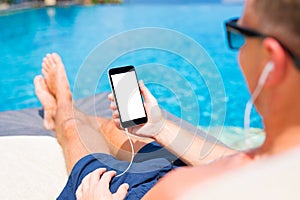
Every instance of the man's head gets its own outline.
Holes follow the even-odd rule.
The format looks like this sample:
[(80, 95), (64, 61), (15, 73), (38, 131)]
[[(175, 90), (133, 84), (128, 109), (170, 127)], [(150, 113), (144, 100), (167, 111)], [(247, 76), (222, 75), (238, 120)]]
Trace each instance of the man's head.
[[(242, 16), (237, 23), (231, 22), (230, 27), (244, 36), (245, 41), (235, 43), (239, 49), (239, 61), (249, 86), (251, 93), (257, 87), (258, 81), (266, 65), (271, 62), (274, 63), (274, 69), (267, 80), (265, 88), (282, 88), (283, 84), (287, 85), (287, 75), (292, 75), (291, 71), (295, 74), (299, 75), (298, 79), (300, 84), (300, 66), (296, 67), (295, 56), (300, 60), (300, 0), (246, 0), (245, 8)], [(261, 112), (260, 100), (257, 103), (258, 108)], [(238, 37), (234, 37), (234, 33), (232, 39), (236, 41)], [(235, 45), (232, 40), (231, 44)]]

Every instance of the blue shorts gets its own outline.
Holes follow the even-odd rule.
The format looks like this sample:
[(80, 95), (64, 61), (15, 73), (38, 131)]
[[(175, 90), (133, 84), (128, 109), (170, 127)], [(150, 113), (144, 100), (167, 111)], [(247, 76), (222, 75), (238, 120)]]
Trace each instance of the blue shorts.
[[(158, 180), (173, 169), (182, 166), (186, 165), (174, 155), (154, 142), (146, 145), (136, 154), (134, 161), (128, 172), (119, 177), (114, 177), (111, 182), (110, 187), (111, 192), (115, 193), (120, 185), (127, 182), (130, 186), (127, 195), (125, 199), (140, 199), (156, 184)], [(96, 169), (101, 168), (107, 168), (107, 171), (114, 170), (119, 174), (123, 172), (128, 166), (130, 162), (124, 161), (120, 161), (109, 155), (101, 153), (96, 153), (84, 157), (78, 161), (72, 170), (67, 183), (65, 187), (57, 199), (65, 199), (76, 200), (75, 191), (85, 176)]]

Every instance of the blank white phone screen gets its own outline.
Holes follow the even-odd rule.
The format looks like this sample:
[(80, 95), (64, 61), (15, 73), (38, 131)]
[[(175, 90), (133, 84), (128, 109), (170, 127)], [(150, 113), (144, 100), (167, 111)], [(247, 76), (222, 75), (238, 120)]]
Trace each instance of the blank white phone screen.
[(130, 71), (132, 72), (128, 72), (119, 74), (112, 75), (112, 80), (118, 105), (119, 110), (121, 118), (123, 122), (128, 121), (144, 117), (146, 117), (146, 115), (144, 109), (142, 100), (140, 95), (139, 88), (137, 82), (136, 76), (134, 71)]

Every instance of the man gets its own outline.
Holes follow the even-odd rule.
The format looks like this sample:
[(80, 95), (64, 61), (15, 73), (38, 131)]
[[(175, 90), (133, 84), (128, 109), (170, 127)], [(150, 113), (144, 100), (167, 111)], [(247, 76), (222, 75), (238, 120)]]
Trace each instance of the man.
[[(89, 173), (96, 170), (94, 173), (101, 175), (104, 173), (101, 180), (107, 185), (112, 177), (116, 175), (115, 170), (121, 173), (129, 165), (129, 161), (131, 157), (129, 153), (131, 150), (128, 139), (125, 132), (116, 127), (120, 127), (119, 116), (111, 93), (108, 97), (112, 102), (110, 106), (113, 111), (113, 119), (106, 119), (99, 117), (87, 116), (75, 108), (73, 104), (72, 97), (64, 66), (58, 54), (49, 54), (43, 59), (42, 68), (42, 73), (44, 77), (38, 75), (34, 81), (36, 93), (44, 108), (44, 127), (55, 131), (57, 139), (63, 150), (66, 163), (67, 170), (70, 175), (67, 185), (61, 194), (59, 198), (64, 199), (75, 199), (75, 190), (78, 199), (81, 196), (81, 189), (88, 187), (84, 186), (77, 189), (79, 185), (84, 183), (89, 184), (90, 180), (83, 182), (83, 177), (92, 178)], [(145, 125), (132, 128), (129, 129), (129, 132), (144, 138), (133, 138), (134, 148), (136, 154), (132, 165), (129, 172), (120, 177), (116, 177), (112, 180), (110, 189), (113, 191), (120, 191), (123, 196), (130, 185), (127, 197), (131, 199), (141, 199), (153, 186), (161, 177), (175, 168), (188, 164), (192, 166), (204, 164), (225, 155), (233, 154), (235, 151), (228, 149), (223, 146), (215, 146), (211, 153), (203, 159), (199, 159), (199, 153), (205, 141), (199, 137), (195, 137), (195, 134), (187, 131), (167, 120), (163, 117), (156, 100), (141, 81), (140, 88), (145, 100), (145, 106), (148, 117), (148, 121)], [(107, 186), (105, 192), (102, 190), (101, 194), (110, 193)], [(151, 143), (154, 139), (157, 143)], [(122, 184), (127, 181), (129, 184)]]
[[(150, 122), (144, 126), (132, 130), (134, 134), (154, 139), (174, 154), (178, 156), (187, 164), (200, 167), (182, 167), (169, 173), (174, 167), (165, 166), (164, 170), (157, 173), (151, 186), (145, 191), (137, 190), (143, 194), (139, 196), (132, 196), (132, 191), (139, 185), (116, 184), (121, 178), (123, 183), (130, 179), (130, 175), (112, 180), (110, 189), (116, 193), (112, 195), (108, 189), (109, 182), (116, 172), (107, 172), (101, 167), (88, 175), (83, 173), (80, 178), (71, 179), (81, 171), (75, 166), (71, 175), (67, 187), (71, 187), (73, 191), (77, 190), (77, 199), (121, 199), (125, 197), (128, 188), (128, 198), (163, 199), (173, 199), (184, 192), (187, 188), (194, 184), (233, 169), (243, 166), (252, 161), (277, 154), (300, 145), (300, 107), (296, 105), (300, 100), (300, 90), (298, 86), (300, 82), (300, 63), (299, 59), (300, 29), (298, 23), (300, 19), (300, 0), (247, 0), (243, 15), (240, 20), (234, 20), (227, 23), (228, 39), (231, 48), (240, 48), (239, 60), (250, 90), (257, 98), (255, 102), (257, 109), (263, 117), (266, 134), (266, 140), (261, 148), (222, 159), (205, 166), (199, 166), (215, 158), (218, 153), (224, 150), (224, 147), (217, 146), (207, 160), (201, 161), (195, 158), (203, 141), (199, 137), (182, 155), (182, 147), (177, 143), (172, 141), (178, 139), (171, 133), (178, 133), (179, 138), (189, 138), (191, 135), (170, 122), (165, 122), (163, 126), (159, 125), (161, 115), (150, 116)], [(71, 95), (64, 70), (56, 55), (52, 55), (45, 59), (43, 66), (44, 79), (36, 78), (35, 82), (37, 94), (44, 107), (46, 115), (49, 115), (47, 124), (55, 128), (58, 140), (63, 147), (69, 172), (79, 158), (88, 155), (84, 148), (70, 157), (70, 151), (77, 148), (80, 139), (75, 137), (82, 130), (102, 130), (103, 136), (107, 137), (104, 130), (106, 126), (115, 127), (105, 124), (104, 118), (99, 121), (100, 129), (90, 123), (82, 113), (77, 117), (72, 116), (72, 106)], [(141, 90), (145, 98), (146, 108), (157, 107), (157, 102), (142, 83)], [(110, 153), (115, 156), (109, 147), (101, 146), (101, 149), (96, 149), (97, 145), (91, 145), (96, 152)], [(118, 114), (112, 102), (111, 107), (114, 111), (113, 115), (114, 121), (118, 125)], [(47, 105), (46, 101), (51, 102), (47, 99), (51, 98), (54, 103)], [(137, 147), (142, 150), (145, 143)], [(61, 89), (62, 82), (64, 86), (63, 95)], [(164, 176), (159, 182), (157, 176)], [(55, 118), (52, 110), (56, 107)], [(76, 123), (79, 128), (75, 131)], [(146, 184), (142, 180), (141, 185)], [(126, 142), (125, 138), (121, 143)]]
[(300, 146), (300, 106), (297, 105), (300, 100), (300, 48), (300, 0), (247, 0), (244, 9), (243, 16), (238, 20), (232, 20), (227, 22), (228, 39), (229, 47), (239, 49), (239, 62), (249, 87), (253, 99), (256, 99), (255, 104), (257, 109), (262, 116), (266, 134), (266, 139), (263, 145), (257, 149), (220, 160), (204, 167), (182, 168), (170, 173), (161, 179), (147, 194), (144, 199), (174, 199), (185, 192), (187, 189), (197, 183), (203, 182), (212, 177), (240, 167), (250, 162), (279, 154), (292, 148)]

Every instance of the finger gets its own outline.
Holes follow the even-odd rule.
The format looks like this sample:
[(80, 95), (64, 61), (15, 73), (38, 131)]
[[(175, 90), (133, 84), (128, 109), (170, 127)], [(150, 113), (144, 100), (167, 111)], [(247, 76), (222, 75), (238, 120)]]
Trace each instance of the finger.
[(108, 94), (108, 98), (110, 101), (114, 101), (114, 97), (113, 93), (109, 93), (111, 94)]
[(115, 110), (117, 109), (116, 103), (115, 102), (111, 102), (110, 105), (110, 109), (114, 111)]
[(151, 93), (148, 88), (147, 88), (142, 80), (140, 81), (139, 82), (139, 86), (142, 94), (145, 99), (146, 102), (156, 103), (157, 105), (157, 102), (155, 98)]
[(106, 189), (106, 190), (109, 189), (110, 182), (112, 178), (113, 177), (117, 174), (116, 173), (115, 171), (109, 171), (105, 173), (104, 173), (101, 178), (99, 182), (100, 187)]
[(113, 199), (124, 199), (128, 191), (129, 187), (130, 186), (126, 183), (122, 184), (118, 189), (117, 192), (113, 194)]
[(128, 132), (131, 133), (136, 134), (137, 132), (141, 127), (139, 124), (138, 126), (136, 126), (128, 128)]
[(112, 118), (114, 119), (118, 119), (120, 116), (118, 110), (115, 110), (112, 114)]
[(113, 119), (114, 122), (116, 126), (120, 129), (122, 129), (122, 128), (120, 124), (120, 118), (115, 118), (117, 119)]
[(106, 173), (106, 168), (100, 168), (98, 169), (97, 169), (92, 172), (91, 173), (90, 179), (89, 181), (89, 185), (96, 185), (99, 181), (101, 176), (105, 171)]
[(76, 199), (79, 200), (82, 198), (82, 185), (80, 185), (77, 189), (75, 195), (76, 195)]
[(81, 183), (82, 188), (82, 192), (85, 193), (89, 188), (89, 182), (91, 181), (89, 181), (91, 174), (90, 172), (89, 174), (85, 176)]

